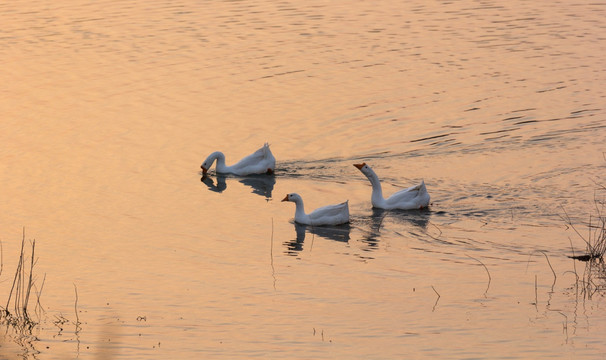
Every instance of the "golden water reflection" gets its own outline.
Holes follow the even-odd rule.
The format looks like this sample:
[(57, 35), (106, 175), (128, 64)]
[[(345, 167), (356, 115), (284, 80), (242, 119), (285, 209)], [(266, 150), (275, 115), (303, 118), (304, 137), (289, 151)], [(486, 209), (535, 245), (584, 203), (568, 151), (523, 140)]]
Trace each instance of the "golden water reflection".
[[(589, 297), (578, 289), (570, 250), (582, 251), (585, 245), (560, 218), (562, 206), (582, 229), (594, 207), (605, 164), (604, 55), (603, 41), (604, 11), (598, 3), (483, 2), (309, 1), (304, 3), (159, 1), (49, 2), (16, 0), (0, 6), (0, 52), (2, 92), (0, 131), (0, 238), (3, 248), (0, 300), (4, 299), (17, 262), (22, 230), (36, 242), (38, 282), (46, 275), (41, 300), (47, 315), (26, 358), (52, 359), (61, 357), (180, 358), (346, 358), (596, 357), (604, 353), (602, 290)], [(361, 160), (373, 165), (388, 194), (424, 179), (433, 201), (429, 212), (380, 212), (370, 209), (370, 184), (350, 165)], [(199, 164), (211, 151), (222, 150), (230, 160), (240, 158), (267, 141), (278, 161), (275, 177), (200, 176)], [(304, 228), (292, 223), (293, 210), (275, 199), (289, 192), (301, 192), (311, 207), (349, 199), (352, 222), (342, 229)], [(79, 333), (70, 325), (59, 331), (52, 321), (59, 315), (74, 324), (74, 283), (78, 289)], [(8, 335), (1, 348), (21, 354), (23, 348)], [(487, 269), (492, 280), (487, 291)]]

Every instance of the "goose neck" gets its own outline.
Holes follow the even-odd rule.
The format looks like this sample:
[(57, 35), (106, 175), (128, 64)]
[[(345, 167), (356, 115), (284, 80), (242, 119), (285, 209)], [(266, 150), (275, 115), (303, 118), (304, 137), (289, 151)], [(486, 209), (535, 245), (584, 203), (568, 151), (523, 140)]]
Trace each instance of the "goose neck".
[(299, 216), (303, 216), (305, 215), (304, 204), (302, 199), (300, 198), (296, 198), (295, 200), (294, 198), (295, 206), (296, 206), (295, 217)]
[(382, 197), (382, 187), (379, 179), (377, 175), (371, 170), (367, 175), (367, 177), (371, 183), (372, 186), (373, 196), (374, 197), (376, 193), (378, 196)]
[(383, 208), (385, 207), (385, 200), (382, 194), (382, 187), (379, 179), (372, 169), (368, 169), (371, 170), (366, 174), (372, 186), (371, 202), (374, 207)]
[(217, 164), (216, 168), (218, 172), (226, 172), (229, 168), (226, 164), (225, 159), (225, 155), (221, 152), (215, 152), (213, 155), (217, 162)]

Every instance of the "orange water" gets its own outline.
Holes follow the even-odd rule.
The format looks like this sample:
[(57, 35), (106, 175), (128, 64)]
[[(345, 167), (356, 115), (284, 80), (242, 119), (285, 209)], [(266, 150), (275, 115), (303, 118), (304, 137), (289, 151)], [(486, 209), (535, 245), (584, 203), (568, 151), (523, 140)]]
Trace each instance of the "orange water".
[[(605, 107), (605, 7), (595, 2), (460, 1), (431, 3), (420, 1), (331, 2), (157, 1), (15, 1), (0, 5), (1, 118), (0, 125), (0, 239), (3, 245), (3, 271), (0, 277), (0, 306), (10, 289), (24, 226), (27, 239), (36, 239), (37, 285), (46, 276), (40, 301), (46, 311), (33, 335), (24, 341), (10, 332), (3, 340), (0, 355), (11, 358), (62, 359), (68, 358), (175, 359), (209, 358), (374, 359), (429, 358), (597, 358), (605, 353), (604, 291), (589, 296), (576, 288), (574, 269), (582, 277), (585, 265), (566, 258), (585, 244), (560, 218), (565, 208), (584, 235), (599, 184), (604, 184), (606, 115)], [(372, 212), (369, 183), (351, 164), (363, 161), (371, 165), (383, 181), (386, 195), (424, 179), (434, 202), (430, 212)], [(199, 165), (211, 151), (222, 150), (229, 165), (268, 141), (278, 161), (276, 177), (215, 177), (201, 183)], [(349, 199), (352, 225), (339, 230), (297, 229), (293, 223), (294, 205), (279, 201), (289, 192), (301, 193), (308, 209)]]

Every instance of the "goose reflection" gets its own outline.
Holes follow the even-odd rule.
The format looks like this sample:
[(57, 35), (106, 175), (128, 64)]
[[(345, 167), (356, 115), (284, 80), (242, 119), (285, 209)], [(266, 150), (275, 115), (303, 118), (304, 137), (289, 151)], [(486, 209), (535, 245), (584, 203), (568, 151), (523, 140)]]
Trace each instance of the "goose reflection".
[(303, 250), (303, 244), (308, 232), (315, 236), (316, 236), (330, 240), (341, 242), (348, 242), (350, 239), (350, 232), (351, 228), (349, 224), (346, 224), (334, 226), (312, 226), (294, 223), (296, 234), (296, 238), (290, 241), (283, 242), (287, 249), (285, 253), (289, 255), (296, 256), (299, 252)]
[(363, 226), (360, 228), (363, 232), (361, 241), (366, 244), (365, 251), (372, 251), (377, 249), (381, 238), (381, 229), (386, 218), (389, 218), (390, 222), (400, 225), (410, 225), (425, 232), (429, 223), (431, 211), (427, 210), (388, 210), (373, 208), (372, 213), (368, 221), (363, 222)]
[(252, 175), (245, 178), (238, 180), (243, 184), (252, 187), (252, 192), (258, 195), (263, 196), (268, 199), (272, 197), (272, 193), (275, 183), (275, 176), (271, 175)]
[(428, 226), (431, 214), (431, 211), (425, 208), (418, 210), (393, 210), (389, 211), (380, 209), (373, 209), (373, 216), (386, 216), (380, 213), (386, 212), (388, 213), (390, 220), (398, 224), (408, 224), (426, 230), (427, 226)]
[(218, 192), (220, 193), (222, 192), (227, 188), (225, 178), (227, 177), (218, 175), (217, 178), (217, 185), (215, 185), (213, 179), (208, 176), (204, 175), (203, 177), (202, 175), (201, 182), (202, 182), (207, 186), (210, 191)]
[[(237, 179), (241, 183), (252, 188), (252, 193), (262, 196), (269, 200), (272, 196), (272, 192), (276, 181), (274, 176), (268, 175), (253, 175)], [(216, 175), (217, 181), (217, 186), (210, 177), (206, 175), (201, 178), (201, 181), (207, 186), (210, 191), (222, 193), (227, 187), (226, 179), (228, 176), (218, 174)], [(232, 175), (228, 177), (234, 178)]]

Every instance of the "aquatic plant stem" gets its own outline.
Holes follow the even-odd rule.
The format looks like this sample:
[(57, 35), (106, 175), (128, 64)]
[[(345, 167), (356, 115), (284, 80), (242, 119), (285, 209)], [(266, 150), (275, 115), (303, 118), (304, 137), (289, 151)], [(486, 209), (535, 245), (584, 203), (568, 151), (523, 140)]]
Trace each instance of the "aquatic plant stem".
[(484, 295), (485, 297), (489, 289), (491, 282), (491, 276), (489, 271), (485, 264), (481, 261), (467, 254), (465, 255), (478, 262), (483, 266), (487, 273), (488, 277), (488, 282), (487, 287), (484, 293)]
[(572, 260), (573, 258), (573, 266), (575, 275), (578, 283), (578, 274), (576, 268), (576, 262), (574, 260), (576, 256), (574, 250), (573, 243), (572, 245), (572, 241), (569, 236), (568, 238), (570, 243), (571, 249), (573, 255)]
[(25, 228), (23, 228), (23, 235), (21, 247), (20, 257), (18, 265), (13, 282), (9, 295), (5, 309), (6, 313), (9, 314), (8, 310), (13, 293), (14, 290), (15, 292), (15, 285), (16, 285), (19, 278), (20, 272), (23, 256), (23, 250), (25, 239)]
[(78, 296), (77, 287), (74, 283), (75, 297), (75, 301), (74, 305), (76, 320), (76, 326), (78, 326), (80, 324), (78, 312), (77, 308), (78, 302)]
[(24, 317), (28, 318), (27, 309), (28, 304), (32, 286), (33, 282), (33, 269), (35, 260), (35, 238), (32, 242), (32, 249), (30, 265), (29, 279), (27, 285), (26, 292), (23, 305), (23, 311)]

